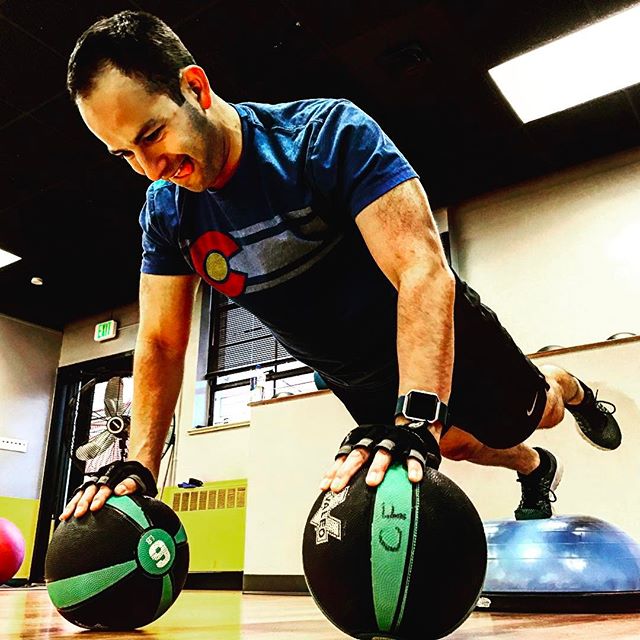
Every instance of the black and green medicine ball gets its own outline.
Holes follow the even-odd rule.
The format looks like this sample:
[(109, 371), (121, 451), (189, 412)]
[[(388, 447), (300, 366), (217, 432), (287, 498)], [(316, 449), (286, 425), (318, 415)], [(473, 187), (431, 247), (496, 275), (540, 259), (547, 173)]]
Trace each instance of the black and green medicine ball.
[(158, 500), (134, 494), (127, 496), (111, 496), (100, 510), (88, 513), (80, 518), (73, 517), (61, 523), (54, 533), (47, 552), (45, 571), (48, 593), (56, 609), (69, 621), (81, 627), (92, 629), (130, 630), (148, 624), (162, 615), (176, 599), (183, 587), (188, 571), (189, 551), (186, 533), (178, 517), (172, 509)]
[(438, 471), (427, 469), (422, 483), (412, 484), (403, 465), (393, 464), (379, 487), (371, 488), (365, 484), (366, 467), (355, 476), (350, 485), (337, 495), (327, 491), (318, 497), (308, 517), (303, 536), (303, 565), (308, 586), (318, 606), (331, 622), (350, 636), (362, 639), (427, 640), (443, 637), (458, 627), (474, 609), (484, 581), (487, 561), (487, 547), (482, 522), (473, 504), (457, 485)]

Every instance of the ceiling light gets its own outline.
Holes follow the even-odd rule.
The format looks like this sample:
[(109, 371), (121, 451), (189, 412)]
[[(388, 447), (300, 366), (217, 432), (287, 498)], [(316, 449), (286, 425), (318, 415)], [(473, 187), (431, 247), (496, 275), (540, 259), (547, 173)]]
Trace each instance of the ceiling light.
[(32, 277), (31, 282), (31, 284), (38, 286), (40, 286), (44, 284), (44, 282), (42, 278), (40, 277)]
[(15, 255), (4, 250), (0, 249), (0, 269), (15, 262), (21, 260), (21, 257)]
[(640, 82), (640, 36), (640, 4), (510, 60), (491, 69), (489, 73), (522, 121), (527, 122), (567, 109)]

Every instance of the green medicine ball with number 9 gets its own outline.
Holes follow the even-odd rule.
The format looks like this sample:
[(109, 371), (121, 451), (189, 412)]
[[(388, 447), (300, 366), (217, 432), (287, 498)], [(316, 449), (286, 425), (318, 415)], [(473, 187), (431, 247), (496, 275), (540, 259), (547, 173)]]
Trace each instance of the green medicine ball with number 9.
[(487, 562), (487, 547), (483, 526), (475, 507), (459, 487), (445, 476), (432, 468), (427, 468), (422, 483), (414, 484), (409, 481), (405, 466), (395, 463), (388, 470), (382, 483), (375, 489), (365, 484), (367, 466), (360, 470), (345, 489), (337, 495), (327, 491), (318, 497), (309, 514), (303, 535), (303, 563), (307, 584), (319, 608), (342, 631), (356, 638), (374, 640), (428, 640), (448, 635), (465, 620), (474, 608), (483, 586)]
[(111, 496), (100, 511), (89, 512), (80, 518), (70, 518), (59, 525), (52, 538), (47, 554), (45, 572), (48, 593), (55, 607), (70, 622), (88, 629), (128, 630), (144, 626), (161, 616), (176, 599), (183, 587), (188, 572), (189, 550), (186, 533), (178, 517), (170, 507), (155, 499), (134, 494), (127, 496)]

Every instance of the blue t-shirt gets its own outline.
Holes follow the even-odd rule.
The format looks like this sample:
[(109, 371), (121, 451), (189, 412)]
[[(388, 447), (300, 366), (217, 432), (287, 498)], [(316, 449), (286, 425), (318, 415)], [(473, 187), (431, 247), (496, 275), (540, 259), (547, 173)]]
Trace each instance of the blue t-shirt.
[(256, 315), (293, 356), (312, 367), (333, 384), (371, 389), (397, 376), (396, 333), (397, 293), (373, 260), (354, 221), (363, 208), (400, 183), (418, 175), (374, 120), (347, 100), (316, 99), (275, 105), (248, 103), (233, 105), (241, 118), (243, 151), (235, 173), (222, 189), (194, 193), (163, 180), (151, 184), (140, 218), (143, 234), (142, 272), (161, 275), (199, 274), (207, 283)]

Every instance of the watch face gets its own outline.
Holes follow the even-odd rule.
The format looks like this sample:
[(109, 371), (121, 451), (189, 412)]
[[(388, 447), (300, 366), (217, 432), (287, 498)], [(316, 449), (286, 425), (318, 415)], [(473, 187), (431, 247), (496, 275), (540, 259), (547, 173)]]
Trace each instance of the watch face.
[(407, 407), (405, 413), (408, 416), (425, 420), (434, 420), (437, 406), (437, 398), (434, 394), (411, 391), (408, 395)]

